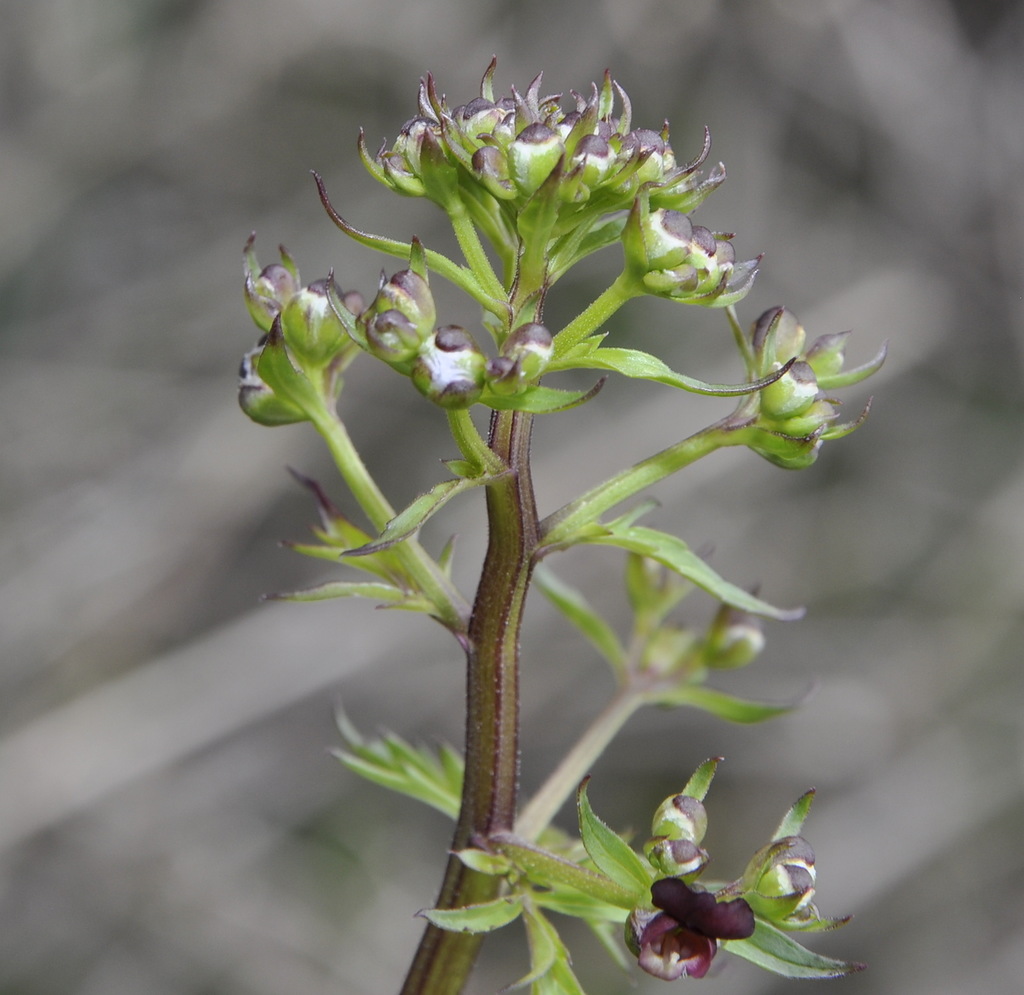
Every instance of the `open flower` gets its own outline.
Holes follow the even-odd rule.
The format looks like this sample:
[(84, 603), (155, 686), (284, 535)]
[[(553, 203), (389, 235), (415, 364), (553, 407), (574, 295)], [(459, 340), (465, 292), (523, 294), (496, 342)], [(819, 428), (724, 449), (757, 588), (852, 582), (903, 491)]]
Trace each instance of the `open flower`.
[(707, 972), (718, 947), (718, 940), (748, 939), (754, 932), (754, 914), (744, 899), (718, 901), (713, 893), (691, 889), (682, 879), (671, 877), (656, 881), (651, 888), (652, 902), (659, 912), (652, 914), (644, 910), (635, 911), (629, 922), (631, 945), (638, 956), (639, 967), (653, 976), (669, 981), (684, 977), (702, 978)]

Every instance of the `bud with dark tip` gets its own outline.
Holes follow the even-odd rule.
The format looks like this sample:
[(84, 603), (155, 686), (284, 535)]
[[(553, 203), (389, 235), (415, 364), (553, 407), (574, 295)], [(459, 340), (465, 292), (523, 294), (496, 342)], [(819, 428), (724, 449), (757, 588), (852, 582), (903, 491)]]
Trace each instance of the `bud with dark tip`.
[(268, 338), (264, 335), (254, 348), (244, 354), (239, 371), (238, 394), (239, 404), (245, 414), (256, 423), (267, 426), (291, 424), (308, 420), (308, 416), (301, 409), (284, 398), (278, 396), (260, 377), (256, 369), (257, 361)]
[(762, 621), (756, 616), (724, 604), (719, 609), (708, 631), (701, 650), (701, 663), (711, 669), (733, 669), (746, 666), (759, 655), (765, 644)]
[(387, 282), (382, 276), (378, 292), (373, 302), (361, 315), (359, 321), (368, 351), (404, 373), (408, 373), (422, 345), (432, 335), (436, 314), (433, 297), (426, 279), (411, 269), (396, 272)]
[(260, 269), (254, 250), (255, 232), (246, 241), (244, 249), (244, 296), (249, 313), (262, 332), (269, 332), (274, 320), (294, 294), (300, 289), (301, 285), (296, 265), (283, 246), (279, 247), (282, 261)]
[(776, 924), (797, 923), (808, 917), (800, 913), (809, 907), (814, 896), (816, 875), (814, 850), (802, 836), (787, 836), (770, 843), (758, 850), (747, 866), (742, 879), (743, 896), (755, 913)]
[(321, 368), (329, 363), (350, 341), (338, 314), (331, 304), (329, 292), (330, 279), (316, 281), (294, 293), (281, 310), (281, 321), (284, 338), (289, 350), (301, 367)]
[(486, 359), (468, 332), (459, 326), (450, 325), (439, 328), (421, 347), (411, 371), (411, 379), (419, 391), (439, 406), (447, 408), (463, 408), (471, 406), (482, 394), (485, 376)]
[(553, 339), (549, 330), (539, 323), (531, 322), (518, 327), (504, 340), (498, 357), (487, 364), (487, 379), (491, 389), (500, 394), (518, 394), (538, 380), (550, 362), (553, 350)]

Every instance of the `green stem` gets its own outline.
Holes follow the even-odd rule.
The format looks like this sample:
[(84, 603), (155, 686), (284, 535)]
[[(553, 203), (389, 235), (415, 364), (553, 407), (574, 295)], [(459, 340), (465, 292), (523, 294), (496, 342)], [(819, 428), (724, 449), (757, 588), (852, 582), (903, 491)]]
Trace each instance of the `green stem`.
[[(325, 408), (323, 412), (313, 419), (313, 424), (324, 439), (338, 469), (357, 502), (379, 534), (396, 513), (370, 474), (337, 413)], [(438, 619), (453, 632), (465, 632), (469, 610), (462, 596), (436, 563), (415, 539), (409, 539), (392, 547), (404, 568), (423, 594), (436, 606)]]
[[(467, 646), (467, 689), (466, 766), (461, 811), (450, 850), (459, 851), (494, 832), (510, 830), (514, 824), (518, 789), (519, 631), (538, 538), (538, 524), (529, 463), (529, 450), (532, 416), (519, 412), (496, 412), (492, 415), (489, 448), (502, 460), (508, 471), (487, 485), (488, 547), (469, 627)], [(429, 924), (407, 976), (401, 995), (457, 995), (464, 987), (483, 939), (482, 935), (448, 932)], [(436, 908), (454, 908), (486, 901), (498, 895), (502, 879), (470, 871), (453, 855), (448, 862)]]
[(444, 206), (457, 240), (470, 269), (485, 291), (497, 301), (507, 299), (507, 291), (497, 276), (484, 248), (474, 223), (461, 199), (454, 198)]
[(636, 289), (635, 280), (623, 271), (605, 291), (555, 336), (553, 358), (557, 360), (565, 355), (577, 345), (593, 333), (627, 302), (642, 293)]
[(540, 524), (545, 546), (553, 547), (569, 538), (581, 526), (595, 521), (610, 508), (710, 453), (732, 442), (724, 427), (724, 422), (719, 422), (641, 461), (616, 475), (554, 512)]
[(608, 745), (632, 715), (644, 702), (642, 695), (627, 687), (623, 687), (596, 718), (524, 808), (516, 824), (516, 835), (534, 842), (555, 816), (567, 799), (571, 797)]

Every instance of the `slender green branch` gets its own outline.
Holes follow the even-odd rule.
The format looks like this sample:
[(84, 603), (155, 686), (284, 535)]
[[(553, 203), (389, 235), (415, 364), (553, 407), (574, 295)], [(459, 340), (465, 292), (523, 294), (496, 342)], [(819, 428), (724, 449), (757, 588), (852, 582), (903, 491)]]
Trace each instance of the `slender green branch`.
[(497, 301), (504, 299), (507, 292), (496, 274), (471, 217), (463, 202), (457, 198), (452, 198), (445, 208), (457, 240), (470, 269), (485, 291)]
[(624, 271), (608, 288), (554, 337), (554, 359), (560, 358), (593, 333), (627, 302), (640, 294), (634, 286), (634, 280)]
[(489, 447), (477, 429), (474, 423), (469, 409), (453, 409), (448, 412), (449, 429), (464, 458), (489, 474), (496, 474), (505, 469), (502, 461)]
[(602, 514), (621, 502), (712, 452), (733, 442), (723, 425), (719, 422), (637, 463), (560, 508), (541, 522), (541, 531), (545, 546), (554, 547), (571, 536), (575, 530), (584, 525), (596, 521)]
[(623, 687), (596, 718), (524, 808), (516, 824), (516, 834), (533, 842), (549, 824), (562, 806), (573, 794), (611, 741), (637, 709), (644, 704), (643, 696), (629, 687)]
[[(325, 441), (336, 465), (351, 493), (375, 529), (380, 533), (396, 513), (370, 474), (337, 413), (325, 408), (312, 422)], [(393, 547), (403, 566), (422, 592), (437, 607), (439, 620), (454, 632), (465, 632), (470, 609), (462, 596), (437, 564), (415, 539), (408, 539)]]

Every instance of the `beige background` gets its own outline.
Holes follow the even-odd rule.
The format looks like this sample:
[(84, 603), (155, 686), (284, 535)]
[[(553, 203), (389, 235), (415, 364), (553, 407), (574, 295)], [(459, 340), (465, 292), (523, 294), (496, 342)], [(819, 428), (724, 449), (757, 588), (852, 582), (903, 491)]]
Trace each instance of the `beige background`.
[[(728, 755), (709, 803), (717, 873), (737, 872), (789, 803), (812, 783), (820, 795), (807, 830), (818, 851), (822, 911), (858, 918), (817, 948), (871, 962), (870, 972), (836, 986), (845, 993), (1018, 993), (1024, 985), (1021, 609), (1024, 586), (1021, 251), (1024, 240), (1023, 16), (1019, 5), (946, 0), (704, 0), (269, 2), (258, 0), (10, 0), (0, 3), (0, 517), (0, 991), (6, 995), (377, 995), (395, 990), (420, 928), (411, 912), (431, 902), (449, 829), (441, 817), (359, 783), (327, 756), (339, 699), (362, 726), (459, 740), (461, 668), (451, 643), (421, 620), (356, 604), (259, 605), (258, 596), (330, 575), (274, 544), (303, 537), (313, 510), (282, 468), (290, 463), (339, 490), (310, 431), (253, 427), (234, 404), (234, 368), (255, 337), (240, 298), (240, 247), (253, 227), (264, 261), (283, 240), (310, 280), (334, 267), (341, 285), (372, 292), (382, 260), (346, 242), (321, 213), (307, 169), (322, 170), (337, 205), (355, 224), (444, 246), (446, 234), (428, 204), (393, 199), (361, 170), (354, 147), (360, 125), (374, 147), (414, 113), (417, 79), (430, 69), (455, 103), (471, 97), (493, 52), (501, 90), (544, 69), (549, 90), (584, 88), (609, 65), (633, 98), (636, 123), (656, 128), (668, 116), (679, 155), (696, 151), (706, 122), (731, 176), (698, 217), (767, 259), (743, 318), (782, 302), (815, 333), (852, 328), (854, 362), (890, 339), (891, 360), (870, 387), (847, 392), (852, 409), (874, 391), (872, 419), (803, 474), (787, 474), (745, 453), (724, 454), (658, 489), (655, 523), (715, 549), (715, 567), (780, 604), (807, 603), (807, 621), (771, 627), (763, 660), (719, 686), (781, 699), (818, 685), (802, 712), (766, 726), (738, 730), (689, 712), (641, 714), (595, 771), (593, 802), (615, 825), (637, 824), (709, 754)], [(717, 416), (718, 402), (613, 382), (596, 404), (538, 427), (536, 473), (543, 507)], [(525, 632), (525, 787), (536, 785), (609, 691), (607, 675), (538, 599)], [(352, 370), (342, 406), (396, 504), (442, 477), (437, 459), (454, 455), (440, 416), (386, 370), (364, 360)], [(659, 351), (673, 366), (712, 380), (738, 373), (722, 316), (653, 302), (625, 309), (610, 325), (621, 342)], [(479, 505), (472, 494), (424, 535), (435, 547), (451, 529), (462, 532), (460, 577), (471, 587), (481, 546)], [(558, 566), (621, 618), (616, 557), (568, 556)], [(568, 930), (590, 995), (668, 990), (652, 980), (633, 988), (584, 937)], [(614, 254), (558, 288), (547, 317), (563, 322), (613, 273)], [(515, 931), (493, 945), (471, 992), (492, 992), (523, 969)], [(706, 992), (778, 993), (789, 985), (724, 957)], [(472, 309), (446, 297), (446, 320), (474, 323)]]

